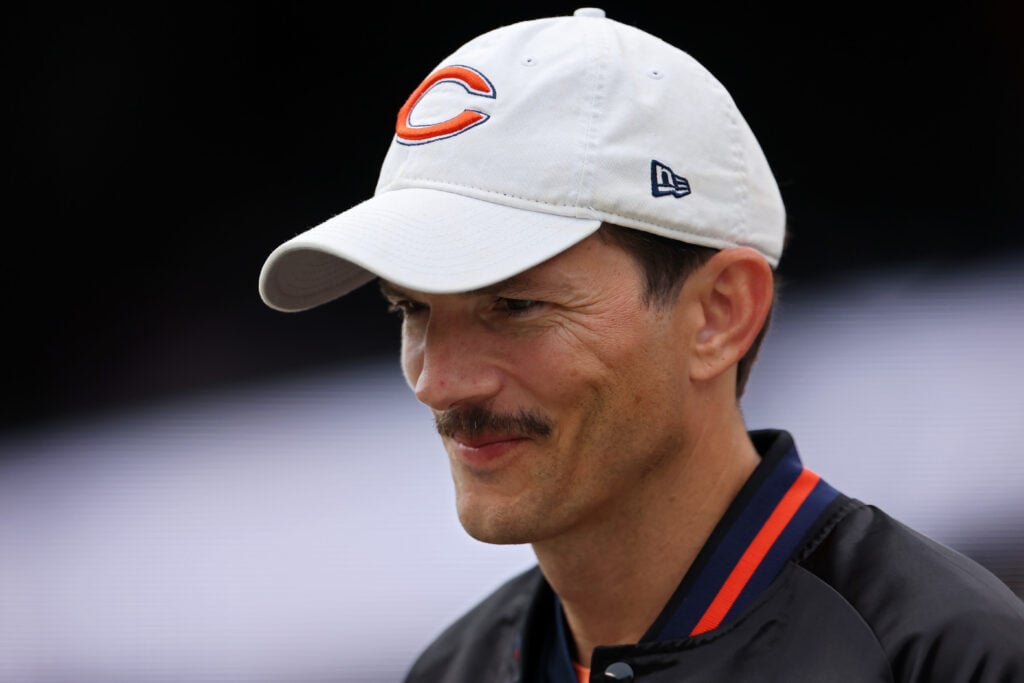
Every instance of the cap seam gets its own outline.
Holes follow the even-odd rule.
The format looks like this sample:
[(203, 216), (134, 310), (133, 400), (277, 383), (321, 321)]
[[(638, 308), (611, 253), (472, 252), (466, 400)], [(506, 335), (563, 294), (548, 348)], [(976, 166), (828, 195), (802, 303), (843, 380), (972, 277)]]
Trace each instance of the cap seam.
[(731, 228), (734, 242), (748, 241), (749, 237), (746, 217), (749, 194), (745, 180), (749, 171), (746, 157), (743, 152), (739, 122), (736, 117), (737, 113), (730, 96), (718, 80), (708, 70), (701, 68), (703, 75), (712, 91), (718, 95), (724, 106), (724, 112), (728, 125), (730, 157), (734, 163), (739, 180), (734, 188), (735, 198), (734, 224)]
[(607, 100), (604, 90), (607, 80), (606, 73), (608, 61), (606, 57), (607, 47), (601, 39), (603, 34), (598, 33), (606, 22), (581, 22), (582, 36), (585, 54), (595, 66), (589, 73), (593, 82), (588, 110), (585, 117), (586, 127), (583, 134), (583, 149), (576, 190), (575, 207), (594, 211), (593, 200), (592, 159), (595, 148), (595, 134), (602, 112), (602, 104)]

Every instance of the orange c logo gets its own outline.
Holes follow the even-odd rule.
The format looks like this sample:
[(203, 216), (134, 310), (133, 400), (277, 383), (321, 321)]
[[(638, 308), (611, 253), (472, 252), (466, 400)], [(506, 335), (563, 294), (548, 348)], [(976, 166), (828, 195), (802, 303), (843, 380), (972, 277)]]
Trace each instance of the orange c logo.
[(410, 96), (399, 112), (396, 127), (397, 143), (408, 145), (418, 145), (453, 136), (485, 122), (490, 116), (478, 110), (466, 109), (455, 116), (442, 122), (416, 127), (409, 122), (413, 110), (425, 94), (438, 83), (447, 82), (459, 84), (473, 95), (495, 99), (495, 90), (485, 76), (470, 67), (455, 65), (442, 68), (428, 76)]

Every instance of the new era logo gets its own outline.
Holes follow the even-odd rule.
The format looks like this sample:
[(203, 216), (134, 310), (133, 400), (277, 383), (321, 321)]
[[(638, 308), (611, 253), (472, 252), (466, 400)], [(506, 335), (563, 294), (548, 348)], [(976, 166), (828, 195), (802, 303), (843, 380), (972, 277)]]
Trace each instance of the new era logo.
[(652, 159), (651, 164), (651, 176), (652, 196), (657, 197), (671, 195), (677, 197), (682, 197), (691, 193), (689, 182), (686, 178), (678, 175), (668, 166)]

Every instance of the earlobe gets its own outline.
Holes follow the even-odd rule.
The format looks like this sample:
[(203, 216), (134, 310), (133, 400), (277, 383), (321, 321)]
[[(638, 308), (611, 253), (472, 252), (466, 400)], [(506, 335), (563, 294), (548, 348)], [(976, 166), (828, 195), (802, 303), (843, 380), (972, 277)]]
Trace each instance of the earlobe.
[(695, 381), (708, 381), (728, 375), (755, 341), (768, 316), (773, 300), (773, 274), (770, 266), (761, 254), (750, 248), (743, 247), (724, 250), (716, 254), (693, 275), (696, 297), (700, 307), (700, 323), (694, 335), (691, 376)]

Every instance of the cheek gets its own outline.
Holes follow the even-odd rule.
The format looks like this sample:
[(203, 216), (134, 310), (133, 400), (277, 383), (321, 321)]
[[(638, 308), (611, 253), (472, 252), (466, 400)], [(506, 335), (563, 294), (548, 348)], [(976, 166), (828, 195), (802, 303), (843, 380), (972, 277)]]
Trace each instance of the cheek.
[(657, 317), (639, 316), (615, 321), (616, 325), (608, 327), (605, 333), (594, 338), (588, 346), (589, 354), (578, 354), (577, 358), (585, 358), (586, 363), (576, 366), (581, 369), (576, 381), (587, 384), (600, 408), (625, 417), (634, 416), (637, 427), (643, 432), (643, 424), (670, 410), (675, 403), (675, 395), (681, 386), (679, 351), (676, 340)]

